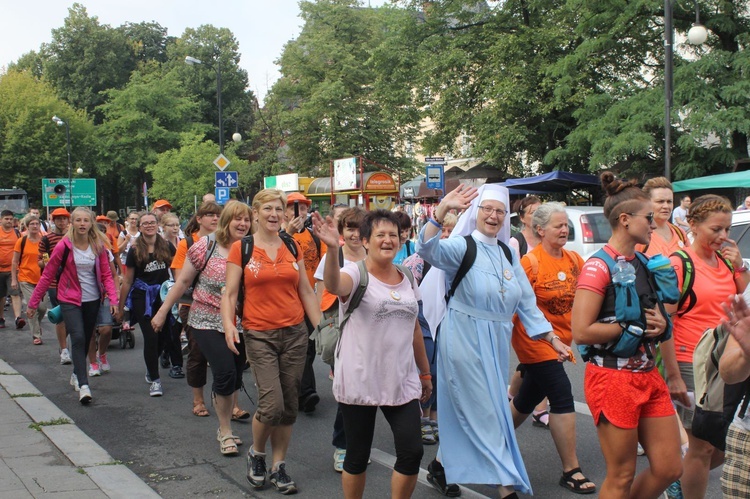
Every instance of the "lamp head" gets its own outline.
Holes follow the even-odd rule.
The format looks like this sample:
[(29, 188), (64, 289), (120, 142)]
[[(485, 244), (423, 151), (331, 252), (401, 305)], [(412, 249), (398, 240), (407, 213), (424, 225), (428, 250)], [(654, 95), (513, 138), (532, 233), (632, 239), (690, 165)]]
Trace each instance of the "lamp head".
[(237, 143), (241, 142), (242, 138), (241, 134), (237, 132), (235, 132), (232, 136), (232, 140), (236, 143)]
[(56, 115), (52, 117), (52, 120), (56, 125), (61, 126), (65, 125), (65, 122), (57, 116)]
[(708, 32), (704, 25), (695, 23), (690, 29), (687, 36), (689, 42), (693, 45), (701, 45), (706, 41), (708, 36)]
[(76, 171), (79, 175), (83, 173), (83, 169), (80, 167), (78, 167)]
[(186, 56), (185, 59), (185, 63), (189, 65), (202, 64), (202, 62), (201, 60), (191, 56)]

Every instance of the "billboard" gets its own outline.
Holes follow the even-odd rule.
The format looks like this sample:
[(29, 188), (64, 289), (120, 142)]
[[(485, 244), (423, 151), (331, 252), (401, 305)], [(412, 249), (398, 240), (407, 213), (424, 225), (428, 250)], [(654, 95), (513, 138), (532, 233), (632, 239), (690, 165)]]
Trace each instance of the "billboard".
[(334, 160), (333, 165), (334, 182), (333, 191), (357, 190), (357, 158), (355, 157)]

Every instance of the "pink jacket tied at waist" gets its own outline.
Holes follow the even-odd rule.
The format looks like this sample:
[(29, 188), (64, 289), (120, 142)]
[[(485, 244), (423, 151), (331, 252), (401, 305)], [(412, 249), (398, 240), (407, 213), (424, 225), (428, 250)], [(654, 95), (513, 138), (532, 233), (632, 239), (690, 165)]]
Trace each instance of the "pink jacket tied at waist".
[[(66, 236), (61, 239), (54, 249), (38, 283), (28, 303), (29, 308), (36, 309), (51, 283), (55, 278), (58, 269), (61, 265), (66, 246), (69, 250), (68, 257), (59, 280), (57, 288), (57, 300), (62, 303), (66, 303), (81, 306), (82, 292), (76, 268), (73, 248), (71, 240)], [(116, 305), (119, 301), (109, 263), (107, 251), (102, 251), (97, 257), (95, 265), (96, 280), (99, 286), (101, 296), (108, 295), (111, 303)]]

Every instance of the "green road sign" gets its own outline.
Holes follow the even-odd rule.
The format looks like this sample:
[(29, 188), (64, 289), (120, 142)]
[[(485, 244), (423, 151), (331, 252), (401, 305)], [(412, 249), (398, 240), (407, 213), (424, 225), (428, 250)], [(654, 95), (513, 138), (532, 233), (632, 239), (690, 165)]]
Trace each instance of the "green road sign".
[[(70, 189), (67, 177), (57, 179), (43, 179), (42, 185), (43, 207), (68, 207), (70, 203)], [(96, 179), (91, 179), (77, 178), (72, 180), (72, 196), (73, 206), (96, 206), (97, 202), (96, 189)]]

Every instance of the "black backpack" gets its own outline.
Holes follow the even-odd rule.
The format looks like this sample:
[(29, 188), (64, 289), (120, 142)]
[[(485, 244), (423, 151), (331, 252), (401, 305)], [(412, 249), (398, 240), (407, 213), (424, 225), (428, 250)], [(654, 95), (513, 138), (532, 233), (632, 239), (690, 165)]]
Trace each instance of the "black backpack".
[[(246, 235), (241, 241), (241, 263), (242, 275), (240, 279), (240, 285), (238, 293), (236, 311), (238, 316), (242, 319), (242, 313), (244, 301), (244, 271), (252, 256), (254, 245), (254, 240), (253, 235)], [(297, 245), (292, 236), (284, 231), (280, 231), (279, 235), (286, 246), (297, 262), (298, 256)]]

